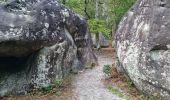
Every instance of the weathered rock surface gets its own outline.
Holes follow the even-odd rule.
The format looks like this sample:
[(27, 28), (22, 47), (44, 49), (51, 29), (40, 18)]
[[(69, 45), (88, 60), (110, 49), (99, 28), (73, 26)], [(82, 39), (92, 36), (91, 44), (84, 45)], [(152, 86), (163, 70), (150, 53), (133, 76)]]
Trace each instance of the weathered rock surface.
[(37, 88), (41, 88), (49, 85), (58, 79), (60, 79), (67, 75), (71, 70), (76, 71), (85, 67), (89, 67), (95, 63), (96, 63), (96, 58), (92, 50), (92, 42), (85, 19), (81, 16), (77, 15), (57, 2), (57, 0), (14, 0), (0, 5), (0, 96), (9, 95), (13, 95), (26, 94), (30, 89)]
[(155, 94), (161, 95), (162, 99), (167, 99), (170, 95), (170, 30), (170, 1), (168, 0), (137, 0), (137, 2), (124, 17), (121, 22), (119, 26), (119, 28), (116, 34), (116, 49), (118, 61), (118, 67), (126, 73), (134, 83), (137, 87), (139, 89), (150, 95)]
[(93, 46), (98, 48), (102, 47), (100, 48), (105, 48), (109, 47), (109, 41), (102, 33), (98, 33), (98, 35), (94, 35), (93, 38)]

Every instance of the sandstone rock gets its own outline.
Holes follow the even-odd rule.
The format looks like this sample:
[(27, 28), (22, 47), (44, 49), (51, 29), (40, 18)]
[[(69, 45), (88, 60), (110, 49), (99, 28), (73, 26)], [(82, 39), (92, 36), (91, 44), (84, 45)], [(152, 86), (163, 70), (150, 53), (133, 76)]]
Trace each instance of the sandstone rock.
[(96, 35), (93, 35), (92, 37), (93, 47), (96, 48), (97, 46), (97, 40)]
[(115, 39), (116, 39), (115, 43), (118, 61), (118, 67), (126, 73), (134, 83), (137, 87), (139, 89), (150, 95), (158, 93), (162, 98), (163, 99), (167, 99), (170, 95), (170, 49), (170, 19), (170, 10), (169, 5), (170, 7), (170, 1), (168, 0), (137, 0), (136, 4), (132, 7), (124, 17), (120, 23), (119, 28), (116, 34)]
[(82, 17), (74, 13), (57, 2), (57, 0), (14, 0), (6, 3), (2, 3), (0, 6), (0, 69), (0, 96), (9, 95), (13, 95), (26, 94), (30, 89), (46, 87), (58, 79), (60, 79), (67, 75), (71, 70), (76, 71), (85, 67), (89, 67), (96, 63), (96, 58), (94, 54), (91, 46), (92, 42), (85, 19)]
[(99, 43), (100, 47), (104, 47), (103, 48), (109, 47), (109, 40), (107, 39), (106, 38), (102, 33), (99, 33)]
[(109, 40), (101, 33), (97, 34), (99, 35), (94, 35), (93, 38), (93, 46), (98, 48), (102, 47), (100, 48), (105, 48), (109, 47)]

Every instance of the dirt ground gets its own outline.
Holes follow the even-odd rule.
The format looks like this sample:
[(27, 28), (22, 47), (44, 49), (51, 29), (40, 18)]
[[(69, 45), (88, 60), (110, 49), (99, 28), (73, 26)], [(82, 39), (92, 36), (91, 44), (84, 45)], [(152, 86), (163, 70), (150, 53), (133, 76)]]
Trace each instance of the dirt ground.
[[(114, 49), (110, 48), (106, 48), (98, 51), (96, 49), (96, 53), (98, 57), (98, 65), (95, 67), (91, 69), (87, 69), (79, 72), (78, 74), (74, 75), (69, 75), (69, 77), (64, 80), (61, 86), (57, 87), (45, 92), (46, 93), (41, 92), (33, 91), (28, 95), (26, 96), (22, 96), (14, 97), (12, 96), (8, 97), (0, 98), (0, 100), (145, 100), (144, 98), (133, 85), (132, 83), (125, 78), (123, 74), (118, 73), (116, 69), (115, 70), (114, 59)], [(103, 67), (104, 65), (108, 65), (112, 66), (112, 73), (111, 77), (106, 77), (104, 73), (103, 72)], [(116, 88), (121, 91), (119, 92), (121, 93), (127, 97), (128, 98), (122, 98), (117, 94), (109, 91), (108, 86), (110, 86), (114, 88)]]

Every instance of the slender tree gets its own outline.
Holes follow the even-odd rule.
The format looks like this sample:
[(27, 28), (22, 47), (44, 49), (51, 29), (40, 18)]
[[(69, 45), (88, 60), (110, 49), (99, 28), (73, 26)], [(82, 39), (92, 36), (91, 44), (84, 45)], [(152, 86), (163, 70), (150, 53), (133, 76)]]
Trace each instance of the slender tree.
[(98, 19), (99, 13), (99, 0), (96, 0), (95, 2), (96, 4), (96, 6), (95, 11), (96, 9), (95, 14), (95, 18)]
[(66, 4), (66, 0), (62, 0), (62, 3), (65, 4)]
[(84, 0), (84, 12), (85, 14), (88, 18), (89, 20), (91, 17), (88, 13), (88, 9), (87, 9), (89, 1), (90, 0)]

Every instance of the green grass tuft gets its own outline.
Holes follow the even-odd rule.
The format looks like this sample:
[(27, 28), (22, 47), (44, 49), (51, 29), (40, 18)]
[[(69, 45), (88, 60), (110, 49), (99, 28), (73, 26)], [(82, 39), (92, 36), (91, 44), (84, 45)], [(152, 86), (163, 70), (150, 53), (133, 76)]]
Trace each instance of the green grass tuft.
[(114, 87), (110, 85), (107, 87), (109, 91), (118, 96), (121, 98), (128, 98), (116, 88), (114, 88)]
[(104, 65), (103, 70), (104, 73), (109, 76), (111, 73), (111, 66), (109, 65)]

